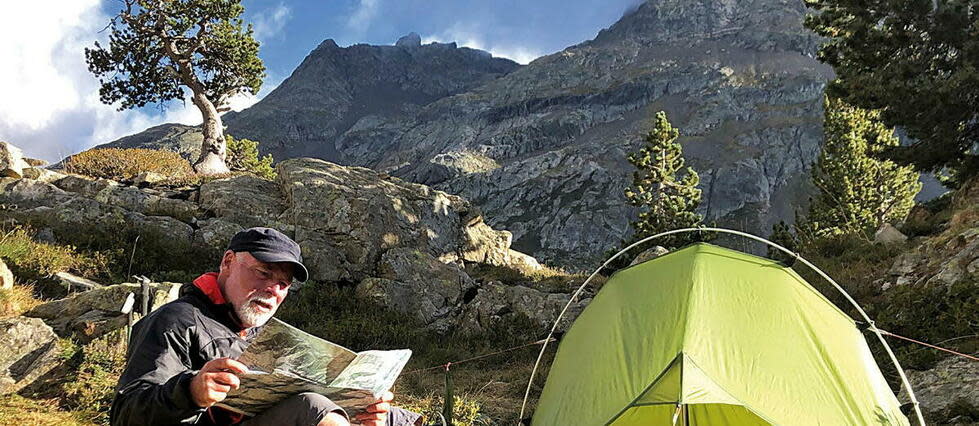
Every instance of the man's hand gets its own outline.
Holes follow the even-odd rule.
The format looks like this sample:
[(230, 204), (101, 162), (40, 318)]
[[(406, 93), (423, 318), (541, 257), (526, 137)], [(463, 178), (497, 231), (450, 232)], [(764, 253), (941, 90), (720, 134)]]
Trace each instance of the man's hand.
[(192, 380), (190, 384), (191, 397), (196, 404), (201, 407), (208, 407), (225, 399), (228, 392), (238, 388), (240, 382), (237, 375), (247, 373), (247, 366), (231, 358), (217, 358), (206, 363)]
[(355, 416), (355, 421), (363, 426), (385, 426), (388, 413), (391, 408), (390, 402), (395, 398), (392, 392), (385, 392), (378, 402), (367, 407), (365, 412)]

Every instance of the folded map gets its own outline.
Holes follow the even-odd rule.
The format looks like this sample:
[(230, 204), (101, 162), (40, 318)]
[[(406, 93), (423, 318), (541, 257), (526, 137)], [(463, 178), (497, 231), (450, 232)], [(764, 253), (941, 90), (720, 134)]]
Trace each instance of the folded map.
[(249, 373), (240, 376), (240, 385), (238, 389), (229, 393), (226, 399), (215, 405), (250, 416), (262, 412), (281, 401), (297, 393), (312, 392), (324, 395), (345, 409), (350, 416), (354, 416), (373, 403), (392, 386), (411, 355), (411, 350), (367, 351), (357, 353), (341, 346), (308, 334), (273, 317), (263, 328), (238, 359), (249, 368)]

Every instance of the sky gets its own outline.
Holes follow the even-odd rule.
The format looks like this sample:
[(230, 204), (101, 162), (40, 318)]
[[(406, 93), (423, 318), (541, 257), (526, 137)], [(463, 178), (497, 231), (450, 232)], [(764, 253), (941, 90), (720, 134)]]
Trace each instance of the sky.
[[(603, 28), (610, 26), (639, 0), (309, 0), (244, 0), (244, 20), (252, 24), (268, 74), (258, 95), (238, 96), (230, 106), (237, 111), (255, 103), (288, 77), (309, 52), (326, 39), (334, 39), (341, 47), (357, 43), (390, 44), (409, 32), (419, 33), (424, 43), (454, 41), (463, 46), (487, 50), (494, 55), (525, 63), (594, 37)], [(66, 156), (163, 123), (200, 124), (200, 112), (191, 104), (177, 101), (133, 110), (118, 111), (117, 107), (100, 103), (97, 80), (84, 63), (84, 49), (107, 38), (106, 24), (122, 8), (122, 0), (47, 0), (30, 2), (3, 2), (0, 6), (0, 139), (21, 147), (26, 156), (56, 162)]]

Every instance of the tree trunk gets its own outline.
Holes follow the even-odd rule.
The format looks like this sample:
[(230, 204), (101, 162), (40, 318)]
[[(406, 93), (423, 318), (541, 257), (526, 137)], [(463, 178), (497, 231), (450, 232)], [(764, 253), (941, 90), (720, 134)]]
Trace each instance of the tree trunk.
[(226, 164), (226, 142), (224, 137), (222, 120), (214, 104), (202, 93), (193, 93), (192, 102), (198, 107), (202, 114), (203, 120), (202, 127), (203, 139), (200, 156), (193, 166), (194, 170), (201, 174), (221, 174), (230, 172)]

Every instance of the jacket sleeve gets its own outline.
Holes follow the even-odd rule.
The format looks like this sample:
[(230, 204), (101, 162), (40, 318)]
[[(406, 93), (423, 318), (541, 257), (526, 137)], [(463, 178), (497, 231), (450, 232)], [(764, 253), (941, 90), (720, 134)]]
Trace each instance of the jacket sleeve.
[(131, 337), (127, 364), (117, 387), (110, 413), (110, 420), (112, 426), (194, 424), (205, 410), (194, 403), (190, 395), (189, 385), (196, 372), (192, 370), (190, 354), (191, 346), (191, 328), (179, 323), (187, 318), (176, 312), (165, 312), (161, 309), (146, 317), (134, 329)]

